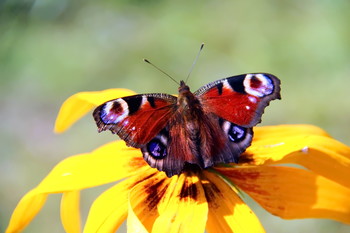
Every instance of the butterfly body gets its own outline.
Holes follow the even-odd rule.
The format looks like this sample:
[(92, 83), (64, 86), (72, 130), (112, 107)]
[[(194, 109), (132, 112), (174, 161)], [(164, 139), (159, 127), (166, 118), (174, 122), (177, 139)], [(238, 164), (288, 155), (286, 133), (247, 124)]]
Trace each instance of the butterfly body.
[(144, 158), (150, 166), (165, 172), (169, 176), (181, 173), (186, 163), (198, 165), (202, 169), (221, 163), (238, 162), (239, 155), (250, 145), (253, 134), (252, 127), (259, 123), (264, 109), (272, 99), (280, 98), (280, 80), (271, 74), (244, 74), (220, 80), (207, 84), (194, 93), (191, 92), (189, 87), (182, 81), (180, 82), (179, 93), (178, 97), (166, 94), (144, 94), (125, 97), (109, 101), (96, 108), (93, 114), (98, 127), (100, 131), (109, 130), (119, 135), (129, 146), (140, 148)]

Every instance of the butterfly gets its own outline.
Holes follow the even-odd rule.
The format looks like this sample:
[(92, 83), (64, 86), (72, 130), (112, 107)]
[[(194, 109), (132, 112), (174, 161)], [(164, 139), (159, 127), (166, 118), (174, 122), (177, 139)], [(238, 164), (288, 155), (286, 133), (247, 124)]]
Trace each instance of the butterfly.
[(140, 148), (144, 159), (150, 166), (166, 173), (168, 177), (181, 173), (186, 164), (194, 164), (203, 169), (207, 168), (219, 163), (237, 163), (240, 155), (251, 143), (253, 135), (252, 127), (259, 123), (265, 108), (271, 100), (280, 99), (280, 80), (272, 74), (262, 73), (251, 73), (229, 77), (209, 83), (192, 93), (184, 81), (181, 81), (177, 97), (172, 95), (160, 93), (142, 94), (124, 97), (108, 101), (97, 107), (93, 113), (99, 132), (109, 130), (125, 141), (128, 146)]

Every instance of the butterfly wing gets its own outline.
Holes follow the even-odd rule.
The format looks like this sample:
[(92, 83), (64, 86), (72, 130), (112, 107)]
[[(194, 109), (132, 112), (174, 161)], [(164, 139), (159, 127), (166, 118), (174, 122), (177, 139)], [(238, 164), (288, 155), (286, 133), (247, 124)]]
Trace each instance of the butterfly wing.
[(253, 133), (251, 128), (244, 128), (224, 120), (211, 113), (205, 115), (197, 122), (200, 130), (194, 135), (189, 136), (189, 132), (183, 124), (175, 118), (171, 119), (169, 124), (154, 138), (141, 149), (144, 158), (150, 166), (166, 173), (168, 177), (181, 173), (186, 164), (194, 164), (203, 169), (218, 163), (223, 163), (238, 162), (239, 155), (250, 145)]
[(260, 122), (264, 109), (272, 99), (280, 99), (280, 80), (273, 75), (264, 73), (255, 73), (253, 74), (246, 74), (230, 77), (207, 84), (194, 93), (197, 96), (203, 107), (204, 112), (213, 113), (222, 118), (237, 125), (249, 128), (253, 127)]
[(159, 133), (164, 128), (175, 111), (177, 98), (175, 96), (164, 94), (143, 94), (139, 95), (130, 96), (112, 100), (105, 103), (99, 106), (94, 110), (93, 115), (99, 130), (99, 132), (109, 130), (116, 134), (130, 146), (139, 148), (147, 143)]
[(224, 145), (220, 151), (212, 157), (214, 164), (221, 163), (229, 163), (233, 162), (238, 163), (240, 154), (244, 152), (248, 146), (250, 146), (253, 136), (253, 129), (240, 126), (233, 123), (225, 120), (219, 117), (219, 124), (221, 128), (221, 132), (223, 133), (224, 137)]
[(224, 134), (219, 130), (220, 126), (216, 116), (200, 115), (200, 120), (192, 121), (184, 121), (183, 116), (185, 115), (179, 110), (170, 120), (168, 125), (154, 138), (151, 141), (141, 148), (144, 158), (151, 166), (165, 172), (170, 177), (181, 172), (186, 164), (197, 164), (201, 169), (213, 165), (213, 158), (210, 156), (219, 154), (224, 146), (225, 140)]
[(131, 146), (141, 148), (145, 160), (153, 167), (165, 172), (169, 177), (180, 173), (187, 164), (196, 164), (201, 168), (206, 168), (218, 163), (238, 162), (239, 155), (250, 145), (253, 134), (252, 127), (259, 122), (264, 109), (272, 99), (280, 98), (280, 80), (271, 74), (247, 74), (230, 77), (207, 84), (193, 94), (185, 84), (181, 82), (178, 98), (165, 94), (149, 94), (130, 96), (109, 101), (96, 108), (93, 114), (100, 131), (109, 130), (117, 134)]

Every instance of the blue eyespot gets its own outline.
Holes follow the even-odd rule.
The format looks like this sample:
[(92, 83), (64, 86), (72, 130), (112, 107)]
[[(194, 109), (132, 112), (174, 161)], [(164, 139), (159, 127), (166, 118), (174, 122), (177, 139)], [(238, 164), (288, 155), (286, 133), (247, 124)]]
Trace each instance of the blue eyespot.
[(229, 140), (233, 142), (237, 142), (242, 141), (245, 137), (246, 133), (246, 129), (242, 127), (232, 124), (228, 132), (228, 134)]
[(159, 141), (160, 140), (154, 139), (148, 143), (147, 146), (148, 151), (151, 156), (156, 159), (162, 159), (166, 157), (167, 153), (166, 146)]

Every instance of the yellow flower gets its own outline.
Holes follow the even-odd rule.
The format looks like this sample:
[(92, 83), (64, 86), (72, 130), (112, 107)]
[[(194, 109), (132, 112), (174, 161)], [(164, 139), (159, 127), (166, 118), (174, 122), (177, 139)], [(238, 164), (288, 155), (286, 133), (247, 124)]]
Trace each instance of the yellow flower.
[[(61, 220), (66, 232), (81, 232), (79, 205), (80, 190), (108, 183), (118, 182), (99, 196), (92, 205), (83, 232), (115, 232), (123, 221), (127, 220), (128, 232), (204, 232), (205, 228), (209, 232), (265, 232), (256, 216), (240, 197), (240, 192), (244, 191), (269, 212), (285, 219), (308, 218), (327, 218), (350, 224), (350, 148), (332, 138), (322, 130), (314, 126), (306, 125), (280, 125), (278, 126), (256, 127), (252, 144), (240, 158), (239, 164), (228, 164), (201, 171), (196, 169), (188, 168), (184, 173), (168, 178), (164, 173), (150, 167), (143, 159), (140, 150), (127, 147), (123, 141), (109, 143), (91, 152), (72, 156), (60, 162), (38, 186), (30, 191), (23, 197), (14, 211), (6, 232), (18, 232), (24, 229), (41, 209), (48, 195), (54, 193), (62, 193), (61, 210)], [(99, 92), (84, 92), (73, 95), (63, 104), (56, 122), (55, 132), (62, 132), (94, 107), (110, 99), (132, 94), (131, 90), (111, 89)], [(295, 164), (300, 166), (285, 166), (285, 164)]]

